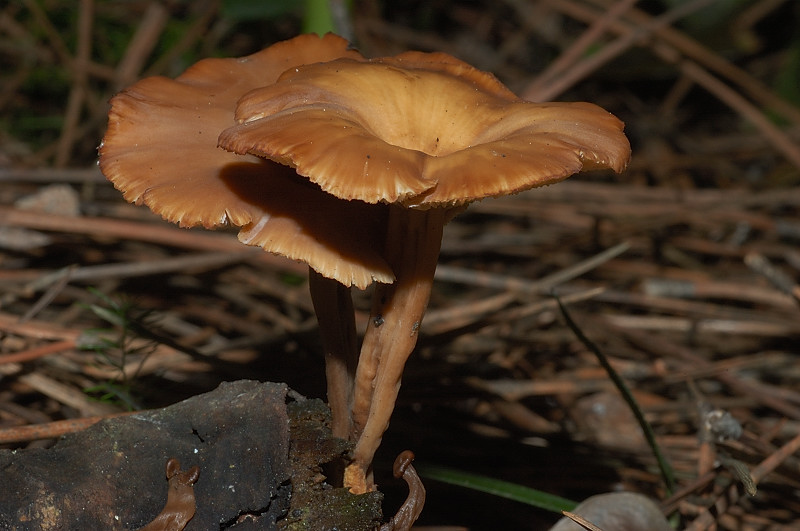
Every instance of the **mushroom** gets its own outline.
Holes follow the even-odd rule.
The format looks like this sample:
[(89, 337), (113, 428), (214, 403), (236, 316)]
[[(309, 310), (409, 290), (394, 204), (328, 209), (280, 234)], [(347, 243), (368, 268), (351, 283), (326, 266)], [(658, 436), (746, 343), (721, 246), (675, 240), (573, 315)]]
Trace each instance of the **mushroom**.
[[(352, 463), (346, 468), (344, 482), (356, 494), (373, 489), (371, 462), (394, 408), (404, 366), (413, 349), (429, 297), (444, 225), (472, 201), (554, 183), (584, 169), (607, 168), (622, 172), (631, 152), (620, 121), (599, 107), (584, 103), (530, 103), (519, 99), (496, 78), (446, 54), (412, 52), (368, 61), (339, 37), (329, 36), (302, 35), (241, 59), (204, 59), (174, 80), (158, 77), (142, 80), (112, 98), (108, 131), (100, 148), (100, 168), (129, 201), (146, 205), (164, 218), (185, 227), (200, 225), (209, 228), (230, 224), (240, 226), (240, 241), (309, 264), (311, 292), (323, 341), (334, 435), (355, 440)], [(349, 288), (364, 289), (375, 281), (370, 323), (359, 351)]]
[[(298, 176), (291, 168), (259, 157), (229, 153), (217, 147), (217, 137), (222, 130), (234, 124), (234, 112), (237, 100), (248, 91), (273, 83), (284, 70), (303, 64), (343, 57), (362, 58), (345, 40), (331, 34), (321, 37), (305, 35), (276, 44), (249, 57), (202, 60), (174, 80), (162, 77), (145, 78), (112, 98), (108, 129), (100, 148), (99, 168), (131, 203), (144, 204), (164, 218), (183, 227), (201, 226), (212, 228), (229, 224), (242, 227), (238, 237), (244, 244), (260, 246), (274, 253), (309, 264), (312, 288), (319, 273), (335, 277), (343, 283), (333, 291), (342, 291), (344, 284), (365, 287), (374, 281), (391, 282), (394, 276), (381, 254), (382, 231), (387, 207), (355, 201), (345, 203)], [(350, 417), (346, 396), (355, 369), (345, 368), (339, 357), (326, 355), (331, 404), (336, 420)], [(341, 320), (327, 318), (329, 305), (317, 306), (324, 338), (334, 337)], [(346, 437), (347, 427), (333, 428), (336, 435)]]
[[(377, 249), (393, 274), (393, 283), (377, 278), (369, 324), (358, 358), (353, 391), (342, 394), (351, 406), (352, 418), (338, 421), (350, 425), (349, 437), (356, 442), (352, 462), (346, 467), (344, 482), (356, 494), (373, 489), (371, 463), (393, 411), (405, 363), (414, 348), (430, 293), (444, 225), (472, 201), (554, 183), (584, 169), (607, 168), (622, 172), (631, 154), (621, 121), (602, 109), (589, 103), (532, 103), (521, 100), (494, 77), (446, 54), (407, 52), (396, 56), (367, 60), (347, 57), (288, 70), (273, 84), (251, 91), (237, 102), (236, 124), (220, 134), (219, 146), (238, 154), (251, 154), (288, 165), (325, 192), (344, 201), (388, 206), (382, 248)], [(340, 326), (328, 325), (321, 330), (335, 328), (339, 335), (325, 341), (335, 352), (344, 373), (352, 369), (351, 317), (345, 301), (346, 292), (331, 284), (360, 285), (322, 271), (311, 284), (316, 303), (342, 309)]]
[(380, 527), (378, 531), (406, 531), (411, 529), (414, 523), (420, 517), (426, 498), (426, 492), (421, 479), (412, 465), (415, 455), (410, 450), (405, 450), (398, 455), (393, 466), (393, 474), (395, 478), (403, 478), (407, 483), (409, 490), (408, 496), (395, 515), (390, 521)]
[(166, 464), (166, 475), (169, 487), (166, 504), (160, 513), (149, 523), (138, 531), (182, 531), (193, 517), (196, 510), (196, 504), (193, 486), (199, 478), (199, 467), (195, 466), (186, 471), (181, 471), (179, 460), (171, 457)]

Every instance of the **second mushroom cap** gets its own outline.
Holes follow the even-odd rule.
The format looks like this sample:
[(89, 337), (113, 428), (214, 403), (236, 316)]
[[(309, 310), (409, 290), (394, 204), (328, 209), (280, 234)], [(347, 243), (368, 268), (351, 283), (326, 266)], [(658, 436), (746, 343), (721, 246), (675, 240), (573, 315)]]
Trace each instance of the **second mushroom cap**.
[(410, 52), (393, 57), (370, 60), (341, 59), (295, 68), (284, 73), (275, 84), (251, 92), (239, 101), (236, 112), (238, 124), (221, 133), (218, 145), (236, 153), (262, 156), (291, 166), (327, 192), (341, 199), (391, 203), (400, 202), (412, 207), (453, 206), (557, 182), (587, 166), (608, 167), (620, 172), (628, 162), (630, 148), (622, 132), (623, 123), (606, 111), (589, 103), (531, 103), (519, 99), (492, 76), (445, 54)]

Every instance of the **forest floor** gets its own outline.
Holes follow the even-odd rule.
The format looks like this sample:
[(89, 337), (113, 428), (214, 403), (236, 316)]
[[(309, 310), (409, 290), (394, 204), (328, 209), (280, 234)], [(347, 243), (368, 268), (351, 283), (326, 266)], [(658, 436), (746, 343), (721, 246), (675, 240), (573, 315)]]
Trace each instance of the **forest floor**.
[[(410, 49), (443, 50), (495, 74), (519, 95), (534, 100), (584, 100), (596, 102), (625, 121), (634, 156), (624, 174), (586, 173), (550, 187), (474, 204), (446, 227), (435, 287), (416, 351), (406, 368), (396, 411), (375, 464), (389, 515), (402, 500), (406, 487), (390, 477), (391, 462), (400, 450), (413, 449), (429, 494), (419, 529), (544, 529), (559, 516), (514, 501), (425, 479), (425, 466), (446, 467), (513, 482), (578, 501), (601, 491), (632, 490), (650, 496), (685, 529), (800, 529), (800, 186), (800, 111), (782, 79), (800, 79), (799, 40), (783, 27), (800, 15), (794, 2), (757, 2), (717, 17), (714, 26), (690, 8), (719, 2), (684, 2), (680, 18), (647, 3), (649, 12), (625, 1), (567, 0), (492, 3), (409, 3), (406, 10), (368, 2), (352, 16), (352, 34), (365, 56), (381, 56)], [(294, 13), (261, 23), (230, 18), (237, 1), (201, 7), (156, 7), (150, 2), (53, 4), (46, 13), (32, 1), (0, 10), (1, 42), (27, 46), (25, 58), (2, 51), (7, 85), (0, 93), (0, 235), (0, 448), (47, 447), (63, 431), (46, 431), (52, 422), (162, 407), (242, 378), (285, 383), (307, 397), (324, 397), (324, 368), (304, 266), (240, 245), (233, 231), (181, 230), (143, 208), (127, 204), (93, 164), (110, 94), (147, 74), (177, 75), (187, 53), (243, 55), (300, 31)], [(567, 325), (554, 296), (559, 296), (580, 332), (605, 355), (633, 393), (676, 477), (671, 493), (634, 418), (590, 347)], [(721, 443), (703, 438), (711, 409), (727, 413), (742, 429)], [(115, 57), (92, 48), (105, 42), (127, 20), (128, 38)], [(47, 95), (48, 87), (30, 88), (37, 70), (64, 84), (63, 94)], [(353, 292), (361, 330), (365, 329), (370, 290)], [(758, 486), (753, 496), (743, 487), (742, 463)], [(36, 438), (20, 429), (39, 424)], [(40, 125), (58, 115), (57, 128)], [(225, 362), (214, 364), (186, 351)]]

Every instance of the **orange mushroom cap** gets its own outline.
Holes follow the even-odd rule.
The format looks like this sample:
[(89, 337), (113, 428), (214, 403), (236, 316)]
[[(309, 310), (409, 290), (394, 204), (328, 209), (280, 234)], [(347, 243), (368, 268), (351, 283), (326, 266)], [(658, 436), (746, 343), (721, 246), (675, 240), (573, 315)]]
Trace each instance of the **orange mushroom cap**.
[(250, 56), (239, 58), (202, 60), (174, 80), (162, 77), (145, 78), (112, 98), (108, 129), (100, 149), (100, 169), (128, 201), (147, 206), (166, 219), (186, 227), (200, 225), (209, 228), (230, 224), (242, 227), (238, 237), (241, 241), (293, 259), (304, 261), (321, 274), (347, 285), (365, 287), (373, 281), (393, 282), (393, 273), (381, 254), (386, 208), (357, 201), (344, 202), (326, 193), (285, 166), (255, 156), (233, 154), (217, 147), (217, 139), (221, 131), (235, 123), (234, 114), (237, 100), (249, 91), (272, 84), (286, 68), (344, 57), (362, 59), (361, 55), (349, 49), (347, 41), (329, 33), (324, 37), (305, 35), (279, 43)]
[(627, 165), (631, 151), (620, 120), (601, 108), (587, 103), (533, 103), (520, 100), (493, 76), (443, 53), (408, 52), (395, 56), (366, 61), (347, 58), (294, 68), (284, 73), (275, 84), (252, 91), (240, 100), (235, 115), (239, 123), (220, 134), (219, 145), (238, 154), (254, 154), (290, 165), (325, 191), (343, 199), (390, 203), (421, 208), (462, 205), (481, 198), (503, 195), (557, 182), (585, 168), (610, 168), (619, 172)]

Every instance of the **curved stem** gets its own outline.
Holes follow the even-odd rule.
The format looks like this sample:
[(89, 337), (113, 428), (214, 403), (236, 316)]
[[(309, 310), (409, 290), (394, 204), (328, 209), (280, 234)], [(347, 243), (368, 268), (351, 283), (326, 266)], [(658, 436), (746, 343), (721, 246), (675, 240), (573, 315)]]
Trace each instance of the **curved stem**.
[(371, 477), (371, 463), (393, 411), (406, 361), (415, 347), (421, 322), (428, 302), (441, 243), (443, 227), (448, 218), (449, 209), (416, 210), (393, 206), (390, 210), (385, 252), (386, 257), (395, 272), (396, 282), (376, 286), (369, 324), (363, 342), (356, 376), (353, 409), (353, 438), (357, 440), (352, 462), (345, 471), (345, 484), (355, 494), (375, 489)]
[(394, 462), (393, 471), (395, 477), (404, 479), (408, 485), (409, 493), (405, 501), (391, 520), (380, 527), (378, 531), (407, 531), (411, 529), (414, 523), (420, 516), (426, 500), (426, 491), (419, 476), (411, 463), (414, 458), (414, 454), (407, 450), (399, 454)]

